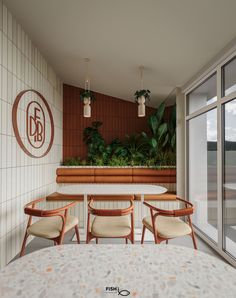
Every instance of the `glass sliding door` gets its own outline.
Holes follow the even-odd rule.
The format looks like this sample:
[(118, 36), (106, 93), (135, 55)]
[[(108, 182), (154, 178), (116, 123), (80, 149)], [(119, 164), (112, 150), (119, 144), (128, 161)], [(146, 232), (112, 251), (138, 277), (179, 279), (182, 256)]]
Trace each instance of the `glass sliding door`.
[(190, 201), (194, 204), (196, 211), (193, 216), (193, 221), (194, 225), (209, 237), (212, 241), (217, 242), (218, 237), (218, 233), (217, 229), (218, 225), (217, 216), (217, 115), (216, 108), (189, 120), (188, 127), (189, 158), (188, 177), (189, 177), (188, 190), (188, 196)]
[(224, 104), (224, 173), (223, 178), (224, 182), (223, 187), (223, 247), (225, 251), (236, 257), (236, 99)]
[(187, 168), (186, 184), (187, 196), (193, 203), (195, 207), (195, 212), (193, 216), (193, 223), (199, 234), (203, 238), (232, 264), (236, 267), (236, 51), (235, 54), (219, 64), (207, 78), (202, 78), (204, 82), (193, 87), (186, 96), (186, 158)]

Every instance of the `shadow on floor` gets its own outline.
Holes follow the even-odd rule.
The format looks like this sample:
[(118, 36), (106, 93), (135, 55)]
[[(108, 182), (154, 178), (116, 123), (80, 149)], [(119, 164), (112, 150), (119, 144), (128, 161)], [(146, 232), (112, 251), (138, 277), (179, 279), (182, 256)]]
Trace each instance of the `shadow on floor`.
[[(34, 238), (27, 246), (24, 254), (28, 254), (37, 250), (51, 246), (53, 246), (53, 241), (48, 240), (40, 238)], [(219, 254), (215, 252), (212, 248), (201, 239), (200, 238), (196, 236), (198, 249), (199, 250), (206, 253), (214, 256), (223, 260)], [(174, 240), (169, 240), (169, 244), (178, 245), (193, 248), (193, 245), (192, 240), (190, 237), (186, 236), (187, 237), (183, 237), (172, 239)], [(125, 244), (125, 240), (123, 239), (99, 239), (99, 243), (106, 244)], [(67, 233), (66, 232), (64, 240), (64, 244), (75, 244), (76, 246), (77, 242), (76, 241), (72, 241), (74, 235), (74, 231), (71, 231)], [(145, 244), (149, 245), (153, 245), (154, 243), (155, 242), (147, 241), (149, 242), (145, 242)], [(13, 261), (19, 257), (19, 255), (18, 255), (11, 261)], [(82, 241), (81, 241), (82, 246), (86, 242)], [(140, 242), (135, 242), (136, 245), (140, 244)], [(166, 245), (164, 242), (163, 244), (159, 244), (162, 245)]]

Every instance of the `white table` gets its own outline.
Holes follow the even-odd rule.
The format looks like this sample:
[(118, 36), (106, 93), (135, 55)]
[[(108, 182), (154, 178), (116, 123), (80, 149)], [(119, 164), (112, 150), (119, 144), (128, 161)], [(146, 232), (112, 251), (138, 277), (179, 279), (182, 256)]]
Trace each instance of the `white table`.
[[(0, 298), (50, 298), (54, 297), (61, 298), (110, 298), (121, 297), (125, 290), (131, 293), (126, 297), (142, 298), (173, 298), (177, 297), (186, 298), (192, 297), (201, 298), (236, 298), (236, 270), (219, 259), (201, 252), (185, 247), (161, 244), (162, 245), (79, 245), (65, 245), (47, 248), (32, 253), (10, 264), (0, 272)], [(108, 287), (114, 287), (113, 291), (109, 291)], [(116, 293), (119, 287), (120, 296)]]
[[(93, 183), (88, 183), (86, 184), (76, 184), (64, 186), (60, 186), (57, 192), (64, 195), (84, 195), (84, 229), (81, 234), (81, 239), (85, 238), (86, 232), (85, 230), (87, 226), (88, 200), (88, 195), (113, 195), (111, 196), (120, 195), (141, 195), (141, 217), (140, 222), (143, 217), (143, 208), (144, 208), (143, 204), (145, 195), (156, 195), (164, 193), (168, 190), (163, 187), (157, 185), (145, 184), (113, 184), (111, 183), (107, 184), (99, 183), (101, 184)], [(141, 233), (139, 228), (138, 233), (140, 237)]]
[(226, 183), (228, 184), (224, 184), (224, 187), (230, 190), (236, 190), (236, 183)]

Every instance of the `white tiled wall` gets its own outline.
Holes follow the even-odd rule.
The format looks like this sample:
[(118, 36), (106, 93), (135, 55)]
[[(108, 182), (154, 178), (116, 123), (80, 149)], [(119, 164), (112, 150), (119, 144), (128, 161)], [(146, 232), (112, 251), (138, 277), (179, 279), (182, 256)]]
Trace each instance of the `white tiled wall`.
[[(23, 206), (28, 202), (32, 200), (43, 196), (54, 191), (56, 187), (55, 180), (55, 173), (62, 157), (62, 83), (37, 49), (32, 43), (30, 39), (21, 26), (14, 18), (4, 4), (0, 1), (0, 268), (6, 264), (19, 252), (21, 245), (27, 217), (23, 214)], [(11, 115), (13, 102), (17, 94), (24, 89), (34, 89), (40, 92), (47, 100), (49, 104), (53, 115), (55, 127), (55, 136), (52, 148), (48, 155), (43, 158), (35, 159), (28, 156), (20, 149), (15, 137), (12, 126)]]

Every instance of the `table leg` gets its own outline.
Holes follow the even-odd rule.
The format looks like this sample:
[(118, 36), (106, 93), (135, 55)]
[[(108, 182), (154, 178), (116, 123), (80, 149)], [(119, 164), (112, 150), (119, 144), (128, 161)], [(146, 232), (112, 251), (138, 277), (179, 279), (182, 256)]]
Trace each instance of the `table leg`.
[(144, 194), (141, 195), (141, 199), (140, 203), (141, 205), (140, 212), (141, 210), (140, 215), (140, 216), (138, 220), (138, 227), (135, 228), (135, 241), (139, 241), (141, 240), (142, 228), (142, 220), (144, 216), (144, 204), (143, 206), (144, 198)]
[(144, 204), (143, 206), (144, 200), (144, 194), (142, 194), (141, 197), (141, 217), (140, 224), (142, 224), (142, 220), (144, 216)]
[(88, 195), (86, 194), (84, 195), (83, 206), (83, 227), (79, 229), (80, 236), (80, 240), (82, 241), (86, 241), (87, 231), (87, 225), (88, 209)]
[(85, 194), (84, 197), (84, 207), (83, 205), (84, 209), (84, 232), (86, 236), (87, 225), (88, 209), (88, 205), (87, 194)]

